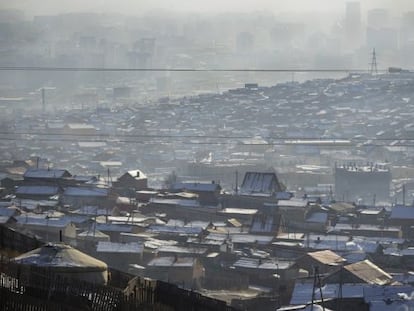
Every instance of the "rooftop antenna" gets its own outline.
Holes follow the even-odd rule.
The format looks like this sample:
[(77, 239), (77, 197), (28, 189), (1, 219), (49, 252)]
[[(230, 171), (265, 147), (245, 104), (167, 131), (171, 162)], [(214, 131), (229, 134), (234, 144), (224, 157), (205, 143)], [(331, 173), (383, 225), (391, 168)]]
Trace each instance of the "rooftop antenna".
[(41, 89), (42, 105), (42, 112), (45, 113), (45, 88), (43, 88)]
[(376, 51), (374, 47), (372, 54), (371, 62), (370, 67), (370, 74), (372, 75), (375, 74), (373, 73), (378, 74), (377, 64), (376, 55)]

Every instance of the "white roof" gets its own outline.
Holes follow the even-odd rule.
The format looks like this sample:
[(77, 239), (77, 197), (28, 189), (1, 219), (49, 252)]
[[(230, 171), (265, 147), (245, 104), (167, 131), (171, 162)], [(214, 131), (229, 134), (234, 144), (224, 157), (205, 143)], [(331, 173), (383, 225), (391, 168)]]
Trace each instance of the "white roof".
[(124, 243), (120, 243), (103, 241), (99, 241), (97, 247), (97, 252), (114, 253), (142, 253), (144, 249), (143, 244), (137, 243), (138, 242)]
[(305, 208), (308, 204), (308, 201), (304, 199), (294, 198), (289, 199), (291, 200), (279, 200), (278, 202), (278, 206), (291, 207), (301, 207)]
[(146, 179), (147, 177), (142, 171), (137, 169), (138, 170), (132, 170), (128, 171), (128, 174), (135, 178), (136, 179)]
[[(312, 299), (313, 287), (313, 282), (296, 282), (294, 289), (292, 293), (290, 304), (293, 305), (298, 305), (311, 303)], [(362, 284), (342, 284), (342, 298), (362, 298), (364, 294), (363, 290), (366, 285)], [(332, 298), (334, 299), (339, 297), (339, 284), (325, 284), (321, 288), (324, 299), (328, 299)], [(316, 300), (320, 299), (319, 288), (315, 296)]]
[(73, 130), (86, 129), (95, 129), (95, 127), (93, 125), (84, 123), (70, 123), (69, 122), (68, 127)]
[(253, 269), (272, 270), (282, 270), (287, 269), (292, 266), (293, 262), (288, 261), (268, 260), (263, 260), (256, 258), (254, 258), (242, 257), (233, 264), (234, 267)]
[(249, 215), (253, 215), (257, 214), (258, 210), (256, 209), (232, 208), (225, 208), (221, 210), (220, 209), (219, 213), (228, 214), (234, 214)]
[(192, 267), (196, 261), (195, 258), (189, 257), (174, 257), (170, 256), (172, 257), (162, 257), (156, 258), (150, 261), (147, 265), (147, 266), (168, 267)]

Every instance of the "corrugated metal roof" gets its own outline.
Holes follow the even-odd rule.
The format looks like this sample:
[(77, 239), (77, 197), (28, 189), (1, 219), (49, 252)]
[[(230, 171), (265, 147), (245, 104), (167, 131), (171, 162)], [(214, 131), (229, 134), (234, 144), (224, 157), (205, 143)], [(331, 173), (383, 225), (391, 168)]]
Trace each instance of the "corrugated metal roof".
[(277, 192), (281, 191), (280, 186), (277, 179), (276, 174), (272, 173), (250, 172), (246, 172), (240, 189), (239, 193), (243, 195), (247, 195), (258, 194), (258, 193), (269, 196)]
[(322, 264), (333, 265), (339, 265), (344, 262), (345, 262), (345, 259), (330, 250), (324, 250), (320, 251), (312, 252), (307, 253), (307, 255), (322, 263)]
[(367, 259), (363, 261), (344, 266), (344, 269), (355, 275), (355, 276), (369, 284), (385, 285), (390, 283), (392, 280), (392, 276), (387, 273)]
[(274, 228), (274, 217), (270, 217), (263, 215), (259, 215), (259, 217), (255, 217), (252, 224), (251, 225), (251, 229), (250, 227), (251, 232), (260, 233), (271, 233)]

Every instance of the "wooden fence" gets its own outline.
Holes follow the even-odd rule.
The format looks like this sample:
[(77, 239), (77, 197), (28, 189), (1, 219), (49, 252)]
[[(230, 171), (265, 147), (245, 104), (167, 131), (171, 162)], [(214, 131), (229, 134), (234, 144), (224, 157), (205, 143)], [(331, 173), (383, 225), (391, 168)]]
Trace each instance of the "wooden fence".
[(37, 248), (44, 244), (44, 243), (34, 236), (30, 236), (17, 231), (4, 225), (0, 225), (0, 250), (4, 250), (11, 251), (17, 253), (24, 253)]
[[(196, 292), (187, 290), (170, 283), (127, 275), (116, 271), (111, 271), (112, 280), (109, 286), (94, 284), (62, 277), (53, 273), (51, 269), (41, 268), (34, 268), (24, 274), (20, 267), (7, 261), (0, 260), (0, 310), (43, 311), (71, 311), (75, 310), (102, 311), (171, 311), (175, 310), (204, 311), (232, 311), (236, 309), (227, 306), (225, 302), (206, 297)], [(27, 236), (6, 226), (0, 226), (0, 250), (15, 253), (21, 253), (29, 251), (41, 246), (42, 242), (34, 237)]]
[(169, 283), (137, 277), (130, 280), (126, 288), (122, 289), (65, 278), (53, 274), (50, 270), (37, 268), (23, 274), (19, 266), (12, 264), (2, 264), (4, 273), (0, 274), (1, 301), (7, 301), (7, 304), (0, 304), (0, 310), (42, 311), (47, 310), (58, 311), (62, 310), (119, 311), (149, 310), (166, 311), (176, 310), (213, 311), (234, 311), (225, 302), (210, 298), (193, 291), (190, 291)]

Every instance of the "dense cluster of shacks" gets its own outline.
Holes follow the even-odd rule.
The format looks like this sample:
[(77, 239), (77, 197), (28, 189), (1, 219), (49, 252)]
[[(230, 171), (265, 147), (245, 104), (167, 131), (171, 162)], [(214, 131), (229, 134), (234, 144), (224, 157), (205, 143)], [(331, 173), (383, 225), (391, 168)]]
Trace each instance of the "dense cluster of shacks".
[(93, 176), (76, 176), (63, 169), (46, 169), (28, 166), (20, 181), (4, 180), (0, 214), (0, 224), (28, 234), (35, 235), (45, 242), (64, 242), (104, 262), (110, 267), (132, 274), (166, 281), (216, 297), (230, 301), (234, 306), (245, 307), (259, 301), (272, 311), (284, 305), (293, 309), (313, 304), (322, 304), (327, 308), (348, 310), (354, 307), (360, 310), (390, 310), (403, 305), (412, 307), (411, 294), (414, 290), (414, 246), (412, 242), (413, 233), (414, 208), (403, 206), (384, 207), (359, 205), (333, 201), (326, 203), (315, 197), (297, 197), (287, 191), (274, 172), (246, 172), (237, 193), (223, 195), (220, 184), (213, 182), (173, 182), (166, 189), (149, 189), (146, 175), (140, 170), (127, 171), (110, 185)]

